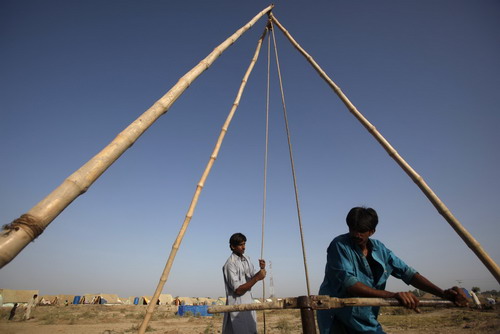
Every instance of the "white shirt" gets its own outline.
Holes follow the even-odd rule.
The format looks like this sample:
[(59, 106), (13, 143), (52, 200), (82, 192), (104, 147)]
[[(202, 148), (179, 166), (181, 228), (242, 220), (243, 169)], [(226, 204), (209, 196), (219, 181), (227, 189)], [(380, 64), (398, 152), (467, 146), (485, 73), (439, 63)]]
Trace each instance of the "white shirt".
[[(244, 254), (240, 257), (233, 252), (223, 267), (223, 271), (226, 294), (226, 305), (248, 304), (253, 303), (253, 298), (250, 290), (240, 296), (234, 292), (240, 286), (248, 282), (256, 273), (253, 265), (249, 257)], [(245, 311), (243, 312), (235, 312), (225, 313), (222, 334), (253, 334), (257, 333), (256, 311)]]

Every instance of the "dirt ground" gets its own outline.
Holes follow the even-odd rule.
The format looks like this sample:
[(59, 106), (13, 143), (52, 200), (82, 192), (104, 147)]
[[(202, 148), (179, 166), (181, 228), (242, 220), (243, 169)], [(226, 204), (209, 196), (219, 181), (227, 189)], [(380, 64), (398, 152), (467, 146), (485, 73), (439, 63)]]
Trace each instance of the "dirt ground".
[[(32, 313), (33, 319), (26, 321), (21, 320), (25, 310), (19, 308), (13, 320), (8, 320), (10, 308), (0, 306), (0, 333), (5, 334), (57, 334), (61, 333), (82, 334), (115, 334), (136, 333), (145, 313), (146, 306), (125, 305), (121, 306), (93, 305), (71, 305), (67, 306), (37, 306)], [(500, 334), (500, 307), (494, 309), (482, 310), (455, 308), (424, 309), (422, 313), (418, 314), (399, 308), (383, 308), (379, 319), (388, 334), (402, 333), (407, 334), (427, 333), (442, 334), (470, 334), (495, 333)], [(153, 317), (147, 333), (172, 334), (204, 334), (221, 333), (222, 316), (218, 315), (207, 317), (187, 316), (179, 317), (171, 306), (159, 306)], [(300, 314), (299, 310), (276, 310), (266, 312), (266, 333), (272, 334), (285, 333), (302, 333)], [(259, 333), (264, 333), (263, 326), (263, 313), (258, 311)]]

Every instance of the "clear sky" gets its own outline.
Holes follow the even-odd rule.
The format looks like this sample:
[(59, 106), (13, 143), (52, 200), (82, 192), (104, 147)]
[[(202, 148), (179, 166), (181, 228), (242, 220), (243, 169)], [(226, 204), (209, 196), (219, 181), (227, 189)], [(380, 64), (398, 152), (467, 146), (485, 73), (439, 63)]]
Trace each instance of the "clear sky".
[[(155, 1), (151, 0), (53, 1), (2, 0), (0, 4), (0, 216), (2, 224), (9, 223), (35, 205), (112, 140), (224, 40), (270, 4), (264, 1)], [(500, 100), (500, 2), (492, 0), (313, 1), (277, 0), (274, 15), (335, 81), (356, 106), (413, 167), (496, 262), (500, 263), (500, 180), (498, 173), (500, 162)], [(0, 272), (0, 289), (39, 289), (42, 294), (116, 293), (122, 296), (152, 295), (196, 188), (266, 22), (265, 17), (230, 47), (124, 155), (47, 227), (44, 233)], [(276, 34), (291, 132), (312, 294), (317, 292), (323, 278), (327, 246), (335, 236), (346, 232), (345, 217), (351, 207), (361, 205), (372, 207), (379, 213), (380, 223), (375, 236), (405, 261), (444, 289), (458, 283), (467, 288), (500, 289), (496, 280), (424, 196), (422, 192), (356, 120), (310, 66), (277, 29)], [(177, 256), (164, 292), (182, 296), (224, 296), (222, 266), (230, 254), (228, 240), (233, 232), (242, 232), (248, 237), (247, 252), (256, 265), (260, 255), (265, 117), (266, 53), (263, 49)], [(281, 297), (307, 294), (290, 166), (274, 64), (272, 73), (267, 212), (264, 257), (272, 266), (275, 293)], [(405, 284), (391, 278), (389, 290), (409, 290)]]

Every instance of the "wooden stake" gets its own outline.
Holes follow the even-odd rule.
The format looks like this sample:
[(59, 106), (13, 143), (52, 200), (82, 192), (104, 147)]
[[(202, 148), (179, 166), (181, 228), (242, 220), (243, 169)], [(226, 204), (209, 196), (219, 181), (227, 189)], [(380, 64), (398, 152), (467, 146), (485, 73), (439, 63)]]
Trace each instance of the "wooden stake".
[(4, 228), (0, 233), (0, 269), (14, 258), (32, 241), (76, 198), (86, 192), (93, 183), (162, 115), (166, 113), (171, 106), (198, 76), (211, 66), (214, 61), (245, 32), (249, 29), (264, 15), (272, 10), (272, 4), (259, 13), (250, 21), (213, 50), (208, 56), (186, 74), (161, 98), (117, 136), (111, 143), (79, 169), (71, 175), (58, 187), (25, 214)]
[(214, 149), (198, 184), (184, 221), (173, 245), (168, 259), (159, 282), (151, 301), (148, 305), (144, 319), (139, 329), (139, 334), (144, 334), (151, 317), (153, 313), (158, 299), (168, 278), (175, 257), (195, 210), (200, 194), (217, 157), (226, 133), (236, 110), (238, 106), (243, 92), (249, 77), (258, 58), (263, 40), (267, 31), (267, 26), (264, 32), (258, 41), (256, 50), (248, 68), (243, 78), (236, 97), (220, 133)]
[(387, 152), (400, 166), (406, 173), (417, 185), (425, 195), (456, 232), (478, 257), (498, 281), (500, 284), (500, 268), (487, 253), (480, 244), (463, 226), (426, 183), (423, 179), (398, 153), (371, 123), (364, 117), (344, 94), (341, 90), (328, 76), (307, 52), (298, 44), (284, 27), (279, 22), (271, 12), (269, 15), (271, 19), (285, 35), (295, 48), (302, 54), (318, 73), (335, 92), (350, 111), (383, 147)]

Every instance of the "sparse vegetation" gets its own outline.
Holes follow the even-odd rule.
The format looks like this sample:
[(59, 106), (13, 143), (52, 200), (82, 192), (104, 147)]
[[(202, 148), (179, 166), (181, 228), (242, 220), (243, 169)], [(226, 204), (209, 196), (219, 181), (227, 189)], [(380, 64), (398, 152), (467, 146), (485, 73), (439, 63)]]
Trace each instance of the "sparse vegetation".
[[(24, 310), (20, 309), (13, 321), (7, 321), (10, 311), (10, 307), (0, 307), (0, 333), (75, 334), (122, 334), (135, 333), (145, 315), (146, 307), (130, 305), (116, 306), (108, 306), (76, 305), (67, 307), (59, 306), (36, 307), (34, 314), (34, 318), (28, 321), (23, 321)], [(452, 308), (421, 308), (421, 314), (399, 307), (382, 307), (379, 319), (387, 333), (410, 334), (432, 333), (437, 334), (497, 334), (500, 327), (500, 308), (492, 306), (489, 310), (482, 309)], [(221, 332), (223, 313), (208, 317), (201, 316), (197, 317), (191, 313), (186, 316), (175, 316), (175, 308), (160, 307), (154, 313), (148, 328), (148, 332), (164, 334), (190, 334), (194, 333), (215, 334)], [(297, 334), (302, 333), (300, 310), (272, 310), (266, 312), (266, 330), (268, 334)], [(262, 312), (257, 312), (259, 333), (263, 333), (263, 317)]]
[[(125, 332), (137, 332), (139, 329), (140, 325), (134, 325), (130, 328), (125, 330)], [(153, 329), (149, 324), (146, 328), (146, 332), (156, 331), (154, 330), (156, 329)]]
[(206, 334), (214, 334), (216, 333), (214, 328), (214, 324), (213, 323), (209, 323), (211, 324), (208, 324), (203, 333)]
[(285, 334), (290, 334), (293, 328), (286, 319), (282, 318), (277, 322), (276, 327), (280, 333)]

